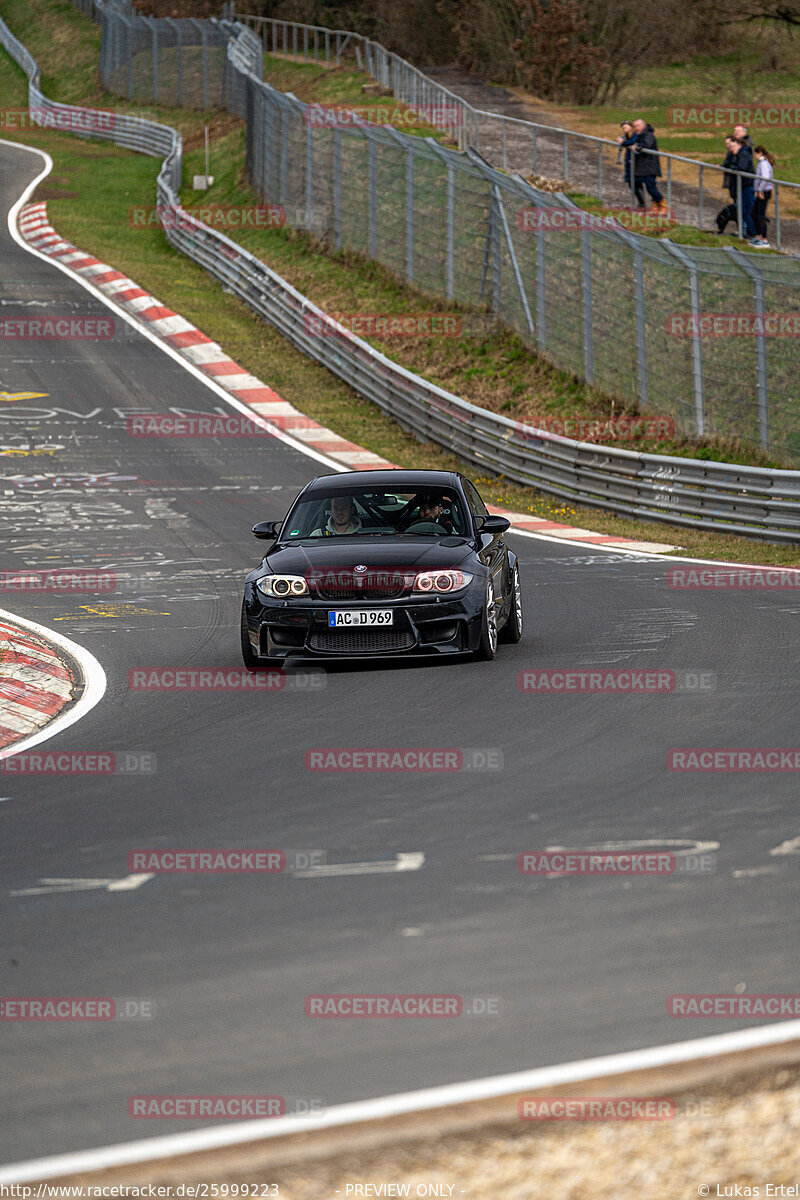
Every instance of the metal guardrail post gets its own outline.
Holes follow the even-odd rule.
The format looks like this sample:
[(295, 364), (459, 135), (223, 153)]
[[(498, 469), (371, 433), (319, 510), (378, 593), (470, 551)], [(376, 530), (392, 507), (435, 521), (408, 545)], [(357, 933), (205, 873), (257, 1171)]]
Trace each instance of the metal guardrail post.
[(638, 245), (633, 245), (634, 302), (637, 352), (637, 365), (638, 399), (641, 407), (646, 408), (648, 403), (648, 381), (645, 310), (643, 257), (641, 249)]
[(594, 352), (593, 327), (591, 235), (589, 230), (585, 229), (581, 231), (582, 273), (583, 315), (584, 349), (584, 372), (587, 383), (592, 384), (594, 380)]
[(532, 129), (532, 174), (535, 175), (537, 171), (537, 130), (535, 125)]
[(765, 334), (764, 330), (765, 306), (765, 283), (763, 274), (758, 266), (750, 261), (752, 257), (732, 247), (725, 247), (728, 253), (753, 281), (755, 316), (761, 320), (762, 334), (756, 333), (756, 362), (759, 439), (762, 448), (769, 449), (768, 377)]
[(414, 168), (414, 147), (409, 143), (406, 148), (405, 195), (406, 255), (406, 277), (408, 282), (412, 283), (414, 279), (414, 238), (415, 234), (414, 217), (414, 193), (415, 189)]
[(704, 169), (702, 164), (699, 168), (698, 193), (698, 219), (697, 223), (699, 228), (703, 228), (704, 191)]
[(667, 159), (667, 204), (669, 209), (672, 210), (672, 178), (671, 159)]
[(780, 206), (779, 189), (779, 183), (775, 180), (773, 191), (774, 191), (775, 211), (776, 233), (776, 247), (779, 251), (782, 249), (781, 242)]
[(696, 333), (692, 338), (692, 354), (695, 418), (695, 432), (697, 437), (704, 437), (706, 433), (702, 361), (701, 314), (699, 284), (699, 275), (697, 263), (686, 254), (683, 248), (673, 243), (668, 239), (662, 239), (662, 243), (688, 269), (689, 277), (691, 312)]
[(504, 170), (508, 170), (507, 145), (507, 126), (505, 122), (502, 123), (502, 161)]
[(569, 180), (568, 141), (568, 135), (567, 131), (564, 131), (563, 138), (563, 176), (564, 180)]
[(598, 197), (602, 203), (603, 195), (603, 147), (601, 143), (598, 147), (598, 181), (597, 185), (598, 189)]
[(368, 218), (369, 228), (368, 234), (369, 242), (369, 255), (373, 258), (377, 258), (377, 143), (373, 136), (368, 137), (368, 204), (369, 214)]
[(737, 174), (737, 218), (738, 232), (740, 239), (743, 235), (743, 223), (742, 200), (742, 178), (741, 174)]

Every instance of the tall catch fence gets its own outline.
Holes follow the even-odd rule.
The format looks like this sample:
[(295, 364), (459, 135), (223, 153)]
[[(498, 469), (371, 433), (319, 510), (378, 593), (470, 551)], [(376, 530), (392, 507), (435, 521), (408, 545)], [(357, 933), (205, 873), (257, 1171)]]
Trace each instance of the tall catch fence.
[[(226, 103), (247, 115), (249, 167), (271, 202), (285, 202), (292, 219), (340, 246), (369, 244), (369, 251), (422, 287), (443, 285), (443, 295), (485, 303), (547, 352), (595, 378), (629, 380), (634, 392), (662, 414), (679, 369), (696, 385), (708, 367), (694, 339), (689, 362), (673, 353), (662, 376), (649, 343), (674, 296), (665, 298), (670, 287), (690, 311), (719, 296), (720, 273), (680, 248), (654, 244), (621, 230), (535, 230), (533, 238), (513, 219), (517, 208), (533, 207), (554, 222), (575, 214), (567, 199), (533, 191), (522, 179), (493, 170), (474, 152), (459, 154), (430, 141), (359, 123), (340, 130), (318, 125), (309, 108), (258, 80), (253, 36), (243, 27), (224, 21), (229, 38), (222, 77)], [(628, 515), (800, 543), (800, 473), (658, 456), (576, 442), (475, 407), (408, 371), (341, 327), (333, 337), (315, 334), (326, 315), (247, 250), (203, 224), (180, 206), (181, 138), (170, 126), (120, 114), (99, 136), (164, 159), (156, 192), (167, 238), (310, 355), (419, 436), (451, 449), (478, 467), (566, 498)], [(38, 65), (0, 20), (0, 42), (29, 75), (29, 107), (41, 119), (49, 111), (76, 117), (72, 128), (97, 128), (89, 110), (50, 101), (41, 92)], [(757, 281), (732, 255), (722, 255), (730, 274), (724, 285), (752, 303)], [(709, 420), (696, 391), (676, 409), (686, 422)], [(626, 312), (631, 328), (644, 336), (628, 345), (610, 323)], [(774, 270), (784, 269), (784, 287), (797, 303), (796, 278), (790, 260), (775, 260)], [(752, 418), (752, 396), (742, 393), (740, 419)], [(105, 23), (112, 14), (101, 0), (92, 5)], [(728, 378), (734, 386), (737, 367), (727, 364)]]
[[(471, 147), (464, 152), (343, 112), (305, 103), (263, 82), (257, 38), (238, 22), (154, 20), (120, 13), (103, 5), (102, 81), (111, 92), (166, 103), (222, 104), (247, 117), (247, 167), (260, 199), (285, 207), (288, 223), (342, 250), (353, 250), (378, 260), (414, 287), (460, 304), (488, 309), (555, 364), (632, 404), (671, 418), (689, 436), (732, 438), (800, 463), (800, 390), (796, 368), (800, 333), (800, 261), (792, 257), (683, 246), (634, 234), (612, 219), (604, 221), (577, 209), (567, 197), (538, 191), (520, 176), (494, 169)], [(400, 74), (396, 57), (362, 38), (358, 55), (381, 83), (406, 79), (405, 92), (429, 115), (441, 100), (437, 87), (414, 68)], [(317, 42), (285, 24), (279, 49), (332, 62), (360, 44), (341, 31), (317, 31)], [(237, 66), (231, 70), (225, 47), (235, 31)]]

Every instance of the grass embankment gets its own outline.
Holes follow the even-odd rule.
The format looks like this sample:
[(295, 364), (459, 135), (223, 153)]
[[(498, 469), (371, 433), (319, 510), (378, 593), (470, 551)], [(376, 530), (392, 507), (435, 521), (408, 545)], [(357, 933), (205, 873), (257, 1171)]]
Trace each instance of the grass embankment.
[[(47, 200), (51, 222), (66, 238), (125, 272), (220, 343), (229, 354), (300, 409), (344, 436), (403, 466), (433, 467), (460, 466), (474, 476), (475, 471), (430, 444), (422, 445), (326, 371), (305, 358), (238, 300), (227, 294), (191, 261), (173, 250), (157, 227), (130, 228), (130, 209), (154, 204), (158, 161), (104, 144), (50, 132), (5, 130), (6, 136), (38, 145), (52, 154), (56, 167), (37, 195)], [(229, 114), (150, 106), (138, 109), (99, 90), (94, 82), (99, 40), (98, 30), (63, 0), (3, 0), (0, 13), (21, 40), (31, 45), (47, 72), (47, 92), (55, 98), (135, 112), (178, 126), (185, 139), (185, 178), (203, 170), (202, 128), (210, 125), (214, 188), (201, 199), (221, 204), (254, 202), (243, 178), (243, 123)], [(468, 338), (405, 339), (400, 353), (395, 342), (380, 348), (479, 405), (493, 397), (514, 416), (525, 416), (534, 395), (541, 415), (608, 417), (614, 401), (532, 355), (513, 334), (492, 332)], [(352, 255), (328, 253), (307, 237), (284, 230), (242, 232), (241, 240), (329, 311), (425, 312), (444, 307), (401, 285), (381, 267)], [(698, 556), (790, 565), (800, 562), (797, 550), (730, 537), (623, 519), (553, 500), (502, 480), (482, 478), (479, 485), (487, 498), (517, 510), (619, 536), (675, 542)], [(21, 70), (0, 53), (0, 91), (5, 109), (25, 107), (27, 90)], [(202, 197), (186, 190), (184, 200), (190, 205)], [(63, 88), (59, 64), (65, 64)]]

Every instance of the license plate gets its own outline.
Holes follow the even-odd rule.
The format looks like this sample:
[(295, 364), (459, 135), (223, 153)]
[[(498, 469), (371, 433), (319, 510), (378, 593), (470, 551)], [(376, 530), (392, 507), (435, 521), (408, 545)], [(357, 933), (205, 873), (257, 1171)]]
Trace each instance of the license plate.
[(393, 610), (378, 610), (372, 609), (370, 610), (337, 610), (328, 612), (328, 626), (333, 628), (354, 627), (385, 627), (393, 624)]

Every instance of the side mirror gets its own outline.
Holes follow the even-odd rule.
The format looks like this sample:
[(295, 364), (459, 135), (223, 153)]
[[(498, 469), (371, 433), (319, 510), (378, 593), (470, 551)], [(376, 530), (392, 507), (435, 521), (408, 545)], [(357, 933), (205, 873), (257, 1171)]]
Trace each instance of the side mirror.
[(278, 531), (282, 522), (268, 521), (258, 523), (252, 527), (252, 532), (255, 537), (259, 539), (269, 539), (274, 540), (277, 536)]
[(511, 523), (508, 519), (498, 515), (489, 515), (483, 519), (479, 529), (479, 533), (494, 536), (500, 535), (510, 528)]

